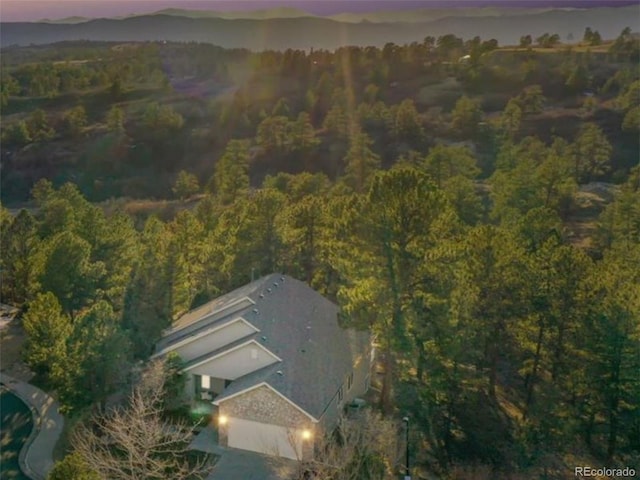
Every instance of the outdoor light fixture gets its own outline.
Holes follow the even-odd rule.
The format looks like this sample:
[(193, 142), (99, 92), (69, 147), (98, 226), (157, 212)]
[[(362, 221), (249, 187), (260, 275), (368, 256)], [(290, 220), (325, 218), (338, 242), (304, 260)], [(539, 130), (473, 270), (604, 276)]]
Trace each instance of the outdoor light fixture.
[(226, 425), (228, 421), (228, 417), (224, 415), (220, 415), (218, 418), (218, 424), (221, 425)]
[(302, 431), (302, 436), (303, 440), (307, 440), (311, 439), (312, 435), (310, 430), (305, 429), (305, 430)]

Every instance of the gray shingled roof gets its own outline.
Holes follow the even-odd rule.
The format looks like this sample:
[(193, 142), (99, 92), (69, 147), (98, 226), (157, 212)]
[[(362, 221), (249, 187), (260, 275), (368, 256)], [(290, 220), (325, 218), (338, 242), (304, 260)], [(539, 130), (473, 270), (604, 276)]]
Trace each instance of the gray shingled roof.
[(338, 324), (338, 307), (304, 283), (284, 275), (274, 274), (262, 278), (224, 296), (226, 302), (233, 298), (249, 297), (255, 304), (237, 313), (261, 331), (242, 340), (254, 339), (278, 356), (282, 361), (235, 380), (216, 400), (220, 401), (236, 393), (265, 382), (317, 419), (320, 419), (346, 377), (353, 370), (354, 358), (366, 352), (369, 339), (368, 333), (342, 329)]

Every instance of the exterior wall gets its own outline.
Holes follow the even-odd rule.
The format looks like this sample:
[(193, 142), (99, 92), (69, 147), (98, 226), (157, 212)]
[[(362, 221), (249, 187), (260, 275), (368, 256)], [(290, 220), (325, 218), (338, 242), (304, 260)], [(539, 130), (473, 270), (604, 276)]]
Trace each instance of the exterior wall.
[(256, 330), (252, 328), (241, 320), (236, 320), (221, 328), (201, 337), (198, 339), (184, 345), (177, 347), (173, 351), (177, 353), (183, 361), (187, 362), (202, 355), (212, 352), (233, 342), (249, 335), (253, 334)]
[(186, 369), (188, 373), (233, 380), (252, 372), (279, 361), (274, 356), (258, 344), (251, 343), (230, 352), (210, 360), (196, 367)]
[(285, 427), (294, 432), (298, 430), (310, 430), (311, 438), (302, 442), (302, 459), (308, 459), (313, 457), (313, 440), (316, 434), (315, 424), (311, 419), (285, 400), (265, 386), (261, 386), (245, 393), (221, 402), (219, 406), (219, 415), (228, 418), (228, 424), (219, 426), (219, 442), (223, 447), (228, 445), (228, 428), (234, 417), (257, 422)]
[[(342, 401), (338, 394), (339, 387), (334, 390), (331, 402), (320, 419), (320, 423), (324, 432), (332, 432), (345, 406), (352, 402), (355, 398), (360, 397), (368, 390), (368, 386), (372, 364), (371, 361), (371, 350), (368, 346), (360, 354), (355, 357), (353, 370), (345, 375), (342, 379), (341, 387), (342, 389)], [(349, 377), (352, 372), (353, 378), (349, 389)]]
[(223, 379), (211, 377), (210, 380), (210, 389), (208, 390), (215, 392), (216, 394), (220, 394), (224, 391), (225, 387), (225, 380)]

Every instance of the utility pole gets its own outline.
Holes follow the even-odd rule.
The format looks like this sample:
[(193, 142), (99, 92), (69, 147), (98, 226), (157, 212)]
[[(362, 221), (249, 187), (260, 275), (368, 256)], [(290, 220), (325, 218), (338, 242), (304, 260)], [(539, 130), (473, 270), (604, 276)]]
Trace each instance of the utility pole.
[(405, 450), (406, 454), (405, 467), (405, 475), (404, 480), (411, 480), (410, 471), (409, 448), (409, 417), (405, 416), (403, 419), (403, 424), (404, 422), (406, 427), (405, 432), (406, 436), (405, 441)]

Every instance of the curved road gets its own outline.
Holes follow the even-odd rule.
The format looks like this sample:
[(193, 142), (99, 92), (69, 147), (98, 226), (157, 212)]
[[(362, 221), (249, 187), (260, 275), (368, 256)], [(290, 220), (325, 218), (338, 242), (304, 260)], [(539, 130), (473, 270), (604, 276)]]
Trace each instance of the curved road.
[(0, 373), (0, 383), (27, 404), (31, 408), (34, 419), (34, 429), (25, 446), (20, 453), (20, 464), (25, 474), (35, 480), (44, 480), (54, 464), (53, 455), (53, 450), (63, 429), (64, 420), (58, 411), (59, 405), (54, 399), (41, 390), (34, 386), (16, 379), (4, 373)]

